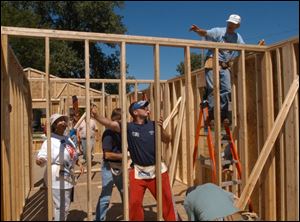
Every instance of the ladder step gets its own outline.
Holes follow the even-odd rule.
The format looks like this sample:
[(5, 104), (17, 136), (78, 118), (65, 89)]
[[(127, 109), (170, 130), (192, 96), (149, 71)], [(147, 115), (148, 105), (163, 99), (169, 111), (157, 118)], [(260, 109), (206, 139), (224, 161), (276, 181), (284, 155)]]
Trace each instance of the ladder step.
[(231, 181), (225, 181), (221, 183), (221, 187), (225, 187), (235, 185), (243, 183), (240, 181), (242, 180), (233, 180)]
[[(210, 167), (211, 165), (211, 160), (208, 156), (208, 158), (201, 156), (197, 159), (199, 159), (202, 165)], [(224, 160), (223, 158), (222, 162), (222, 166), (235, 163), (238, 161), (234, 160)]]

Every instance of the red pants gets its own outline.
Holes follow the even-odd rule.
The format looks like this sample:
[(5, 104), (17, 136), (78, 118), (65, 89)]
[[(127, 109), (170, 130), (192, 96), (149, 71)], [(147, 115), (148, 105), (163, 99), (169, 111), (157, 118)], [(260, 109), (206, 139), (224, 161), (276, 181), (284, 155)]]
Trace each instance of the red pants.
[[(142, 204), (144, 195), (147, 187), (149, 189), (152, 195), (156, 198), (156, 178), (152, 179), (146, 179), (142, 180), (134, 178), (134, 169), (130, 169), (129, 172), (130, 189), (129, 196), (129, 216), (130, 220), (134, 220), (143, 221), (144, 219), (144, 212)], [(169, 181), (169, 177), (167, 171), (161, 175), (162, 177), (162, 199), (163, 213), (163, 217), (165, 221), (175, 221), (176, 219), (172, 198), (171, 189)]]

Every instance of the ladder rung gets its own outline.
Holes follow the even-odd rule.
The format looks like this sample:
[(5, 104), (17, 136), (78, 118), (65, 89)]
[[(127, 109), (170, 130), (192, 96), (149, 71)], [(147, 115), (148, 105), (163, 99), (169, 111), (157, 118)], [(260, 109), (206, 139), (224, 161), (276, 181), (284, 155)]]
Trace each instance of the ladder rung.
[(225, 181), (221, 183), (221, 187), (225, 187), (234, 185), (241, 184), (241, 180), (234, 180), (230, 181)]
[[(200, 156), (199, 159), (202, 165), (209, 166), (211, 166), (211, 159), (209, 158), (207, 158)], [(238, 161), (235, 160), (222, 160), (222, 166), (235, 163)]]

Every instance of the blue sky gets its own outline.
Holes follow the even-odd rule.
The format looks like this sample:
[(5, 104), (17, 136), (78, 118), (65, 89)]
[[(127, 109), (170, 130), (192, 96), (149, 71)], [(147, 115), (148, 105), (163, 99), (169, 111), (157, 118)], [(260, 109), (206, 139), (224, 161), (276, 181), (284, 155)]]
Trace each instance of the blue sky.
[[(161, 37), (196, 40), (200, 40), (200, 36), (193, 32), (187, 31), (193, 23), (204, 29), (209, 29), (215, 27), (225, 27), (227, 18), (231, 14), (238, 14), (242, 17), (241, 27), (236, 31), (242, 35), (244, 41), (248, 44), (255, 44), (261, 39), (265, 39), (267, 45), (287, 39), (294, 36), (299, 36), (299, 1), (195, 1), (125, 1), (125, 8), (116, 10), (117, 13), (124, 16), (123, 21), (128, 30), (126, 34), (131, 35)], [(128, 45), (126, 49), (126, 61), (129, 65), (129, 74), (134, 75), (136, 79), (154, 79), (153, 48), (149, 46), (132, 45)], [(176, 67), (184, 58), (184, 52), (182, 48), (165, 47), (161, 47), (160, 54), (160, 73), (161, 79), (170, 79), (179, 74), (176, 71)], [(200, 53), (200, 50), (192, 50), (192, 52)]]

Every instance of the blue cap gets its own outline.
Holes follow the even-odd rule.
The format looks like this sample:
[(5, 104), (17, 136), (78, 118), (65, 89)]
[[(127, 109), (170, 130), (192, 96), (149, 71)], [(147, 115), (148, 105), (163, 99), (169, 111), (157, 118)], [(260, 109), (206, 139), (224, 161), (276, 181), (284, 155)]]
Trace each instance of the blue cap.
[(149, 102), (145, 100), (140, 100), (142, 101), (139, 101), (135, 103), (134, 104), (132, 108), (132, 110), (134, 110), (139, 109), (143, 107), (147, 107), (149, 104)]

